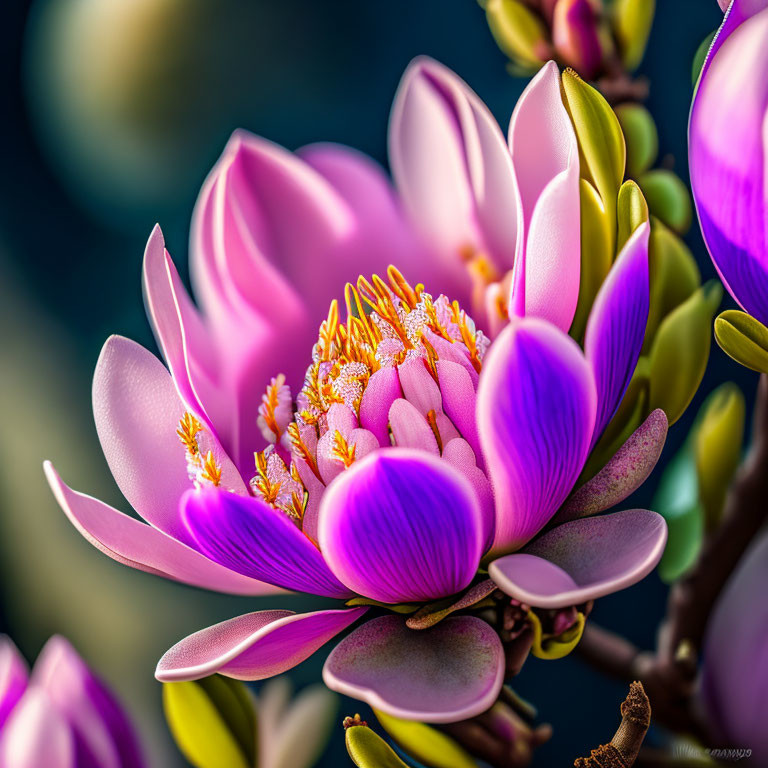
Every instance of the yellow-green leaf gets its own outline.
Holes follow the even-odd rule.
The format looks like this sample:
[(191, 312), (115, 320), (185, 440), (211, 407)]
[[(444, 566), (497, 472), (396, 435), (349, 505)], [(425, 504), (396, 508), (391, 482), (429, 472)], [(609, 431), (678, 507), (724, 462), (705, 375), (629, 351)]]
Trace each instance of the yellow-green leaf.
[(655, 11), (655, 0), (615, 0), (612, 7), (614, 32), (620, 48), (622, 60), (626, 68), (631, 71), (637, 68), (642, 60), (650, 32)]
[(175, 682), (163, 684), (163, 702), (166, 719), (172, 734), (180, 750), (188, 761), (196, 768), (252, 768), (236, 736), (223, 715), (201, 685), (196, 682)]
[(674, 172), (664, 169), (654, 169), (643, 174), (638, 178), (638, 182), (645, 196), (651, 213), (676, 232), (683, 234), (690, 228), (692, 217), (692, 205), (689, 191), (681, 179)]
[[(623, 134), (618, 119), (609, 104), (599, 92), (580, 78), (573, 70), (567, 69), (562, 76), (565, 105), (573, 123), (579, 146), (581, 164), (580, 171), (582, 176), (593, 183), (601, 198), (610, 221), (615, 220), (617, 195), (624, 176), (626, 151)], [(612, 225), (612, 241), (615, 235), (615, 225)]]
[(650, 113), (644, 106), (632, 103), (618, 105), (615, 110), (625, 138), (627, 156), (626, 161), (626, 172), (628, 176), (636, 179), (653, 165), (658, 155), (658, 134), (655, 122)]
[(617, 201), (617, 236), (616, 251), (620, 252), (636, 228), (649, 219), (648, 207), (640, 189), (634, 181), (628, 180), (620, 188)]
[(695, 438), (695, 457), (700, 499), (705, 515), (707, 526), (710, 530), (717, 526), (721, 518), (727, 491), (741, 459), (745, 425), (745, 402), (743, 394), (735, 384), (728, 382), (717, 388), (709, 397), (703, 407)]
[(533, 640), (531, 651), (537, 658), (548, 660), (560, 659), (568, 655), (576, 647), (582, 636), (585, 623), (585, 615), (577, 612), (577, 622), (564, 632), (557, 636), (544, 636), (541, 621), (534, 611), (529, 611), (528, 616), (533, 632)]
[(651, 217), (651, 231), (649, 243), (649, 268), (650, 300), (649, 315), (644, 343), (644, 350), (649, 349), (661, 320), (670, 312), (693, 294), (700, 287), (701, 279), (699, 269), (691, 252), (682, 240), (655, 217)]
[(355, 725), (346, 729), (346, 744), (349, 755), (358, 768), (410, 768), (397, 755), (389, 745), (371, 729), (363, 725)]
[(716, 339), (720, 347), (732, 358), (746, 367), (762, 373), (768, 373), (768, 328), (750, 315), (738, 310), (727, 310), (720, 314), (715, 321), (714, 330)]
[(722, 287), (716, 281), (711, 281), (699, 289), (688, 299), (669, 314), (660, 325), (650, 352), (649, 410), (661, 408), (665, 411), (670, 425), (679, 419), (695, 394), (702, 379), (709, 355), (711, 340), (710, 326), (714, 312), (722, 298)]
[(498, 47), (512, 60), (526, 66), (541, 66), (550, 56), (547, 31), (542, 20), (519, 0), (488, 0), (484, 4), (487, 22)]
[(612, 237), (611, 233), (613, 224), (608, 217), (600, 196), (590, 182), (580, 178), (581, 264), (579, 294), (577, 306), (570, 332), (574, 339), (582, 340), (591, 307), (602, 283), (610, 270), (613, 258)]
[(443, 732), (423, 723), (405, 720), (374, 710), (377, 718), (389, 735), (406, 753), (428, 768), (476, 768), (478, 763), (459, 744)]

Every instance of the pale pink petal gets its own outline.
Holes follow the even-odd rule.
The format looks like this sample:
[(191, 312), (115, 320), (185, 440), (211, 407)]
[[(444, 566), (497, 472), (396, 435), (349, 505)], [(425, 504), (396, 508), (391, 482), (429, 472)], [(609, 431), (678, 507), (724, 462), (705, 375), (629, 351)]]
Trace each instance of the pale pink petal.
[(476, 392), (471, 377), (464, 367), (454, 362), (439, 360), (437, 364), (437, 368), (443, 407), (444, 411), (473, 450), (477, 464), (482, 468), (484, 464), (477, 428), (476, 411)]
[(210, 560), (200, 553), (159, 530), (128, 516), (92, 497), (74, 491), (64, 484), (51, 464), (46, 461), (45, 470), (47, 479), (60, 506), (78, 531), (95, 547), (116, 561), (142, 571), (203, 588), (226, 593), (250, 595), (271, 594), (282, 590), (231, 571)]
[(217, 673), (243, 680), (260, 680), (285, 672), (305, 660), (323, 645), (362, 616), (368, 609), (362, 608), (328, 610), (299, 614), (283, 610), (270, 610), (251, 613), (219, 623), (190, 635), (166, 652), (159, 662), (155, 674), (156, 678), (164, 682), (199, 679)]
[(401, 398), (394, 401), (389, 411), (389, 421), (394, 442), (398, 447), (419, 449), (436, 455), (440, 454), (435, 435), (423, 415), (407, 400)]
[(378, 369), (369, 380), (360, 404), (360, 425), (375, 434), (381, 446), (386, 446), (390, 444), (388, 428), (390, 407), (395, 400), (402, 397), (402, 392), (398, 375), (396, 369), (392, 367)]

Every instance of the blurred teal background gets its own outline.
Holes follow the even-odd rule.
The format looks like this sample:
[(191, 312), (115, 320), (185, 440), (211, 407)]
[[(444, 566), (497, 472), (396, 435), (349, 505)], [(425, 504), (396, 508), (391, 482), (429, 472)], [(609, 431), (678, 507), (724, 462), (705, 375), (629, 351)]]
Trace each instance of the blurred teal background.
[[(413, 56), (426, 52), (456, 70), (486, 101), (504, 127), (525, 81), (511, 79), (486, 27), (483, 13), (473, 0), (340, 0), (324, 3), (306, 0), (45, 0), (29, 3), (10, 1), (4, 4), (1, 46), (4, 118), (0, 127), (3, 166), (0, 206), (0, 425), (0, 624), (32, 658), (52, 632), (65, 633), (122, 697), (139, 723), (152, 767), (182, 765), (161, 720), (159, 688), (151, 676), (158, 656), (171, 644), (191, 631), (246, 611), (286, 603), (286, 599), (254, 601), (219, 596), (167, 582), (117, 565), (86, 543), (66, 521), (44, 483), (40, 462), (52, 458), (66, 481), (127, 511), (101, 456), (90, 410), (90, 377), (101, 345), (109, 333), (128, 335), (154, 350), (141, 299), (140, 268), (144, 243), (154, 222), (161, 222), (170, 251), (184, 275), (189, 219), (200, 184), (234, 128), (242, 126), (291, 148), (320, 139), (349, 143), (384, 161), (388, 112), (400, 74)], [(536, 766), (566, 764), (610, 737), (616, 725), (624, 687), (595, 675), (575, 658), (554, 662), (530, 661), (514, 685), (556, 729), (553, 741), (538, 752)], [(691, 93), (690, 62), (700, 41), (720, 23), (716, 0), (661, 0), (642, 72), (652, 80), (650, 107), (658, 123), (662, 150), (685, 177), (685, 132)], [(654, 575), (631, 590), (598, 602), (594, 618), (650, 648), (665, 602), (666, 588)], [(700, 396), (670, 436), (666, 458), (680, 445), (699, 401), (722, 379), (738, 380), (751, 402), (757, 379), (715, 350)], [(299, 687), (319, 679), (323, 652), (290, 674)], [(340, 724), (322, 766), (347, 765)], [(695, 227), (688, 237), (705, 277), (715, 276)], [(637, 495), (636, 506), (648, 504), (655, 479)], [(354, 702), (344, 701), (341, 715), (366, 710)], [(299, 611), (314, 602), (295, 597), (289, 606)]]

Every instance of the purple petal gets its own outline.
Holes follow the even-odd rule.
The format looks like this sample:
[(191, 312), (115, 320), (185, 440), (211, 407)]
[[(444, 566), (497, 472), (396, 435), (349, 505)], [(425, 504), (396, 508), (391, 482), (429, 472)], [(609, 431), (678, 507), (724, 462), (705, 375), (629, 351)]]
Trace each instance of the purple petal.
[(436, 247), (451, 272), (455, 287), (468, 299), (466, 273), (459, 257), (461, 249), (468, 247), (484, 251), (502, 268), (511, 268), (517, 235), (516, 217), (517, 197), (511, 160), (501, 131), (487, 108), (468, 86), (447, 68), (422, 56), (411, 63), (402, 78), (391, 114), (389, 133), (389, 154), (392, 173), (407, 210), (428, 241)]
[(766, 191), (765, 116), (768, 109), (768, 88), (763, 74), (768, 66), (768, 48), (764, 45), (768, 32), (768, 3), (764, 0), (735, 0), (725, 18), (704, 65), (692, 106), (689, 128), (689, 161), (692, 189), (705, 242), (723, 281), (731, 294), (745, 310), (763, 322), (768, 322), (768, 200)]
[(578, 489), (558, 512), (554, 519), (558, 523), (599, 513), (621, 502), (641, 486), (648, 477), (658, 461), (665, 443), (668, 427), (668, 422), (664, 410), (656, 409), (648, 417), (632, 434), (600, 472)]
[(74, 491), (63, 482), (51, 464), (47, 462), (44, 466), (47, 479), (60, 506), (78, 531), (95, 547), (116, 561), (136, 569), (199, 587), (226, 593), (250, 595), (270, 594), (280, 591), (274, 587), (244, 576), (214, 562), (198, 552), (159, 530), (128, 516), (92, 497)]
[(598, 293), (590, 313), (585, 335), (585, 354), (593, 369), (598, 393), (597, 415), (592, 441), (593, 447), (614, 414), (625, 393), (640, 355), (649, 311), (649, 286), (648, 243), (650, 228), (646, 222), (637, 228), (623, 248)]
[(516, 320), (503, 330), (492, 346), (480, 378), (477, 409), (479, 434), (487, 467), (496, 495), (497, 519), (494, 549), (499, 552), (519, 548), (542, 528), (570, 493), (586, 459), (595, 419), (596, 395), (593, 375), (576, 342), (549, 323), (534, 318)]
[(22, 698), (7, 721), (0, 737), (0, 765), (5, 768), (77, 768), (74, 739), (69, 727), (65, 720), (52, 703), (44, 691), (31, 687)]
[(496, 700), (503, 683), (504, 653), (496, 631), (482, 620), (471, 616), (450, 617), (428, 630), (409, 630), (401, 616), (388, 615), (366, 622), (334, 647), (324, 666), (323, 679), (331, 689), (364, 701), (375, 708), (397, 717), (433, 723), (458, 721), (472, 717), (490, 708)]
[(765, 727), (765, 714), (768, 709), (768, 645), (765, 640), (768, 629), (768, 603), (765, 599), (765, 590), (768, 583), (768, 535), (764, 530), (744, 556), (719, 597), (707, 628), (704, 645), (702, 685), (703, 701), (711, 729), (724, 744), (752, 748), (751, 761), (761, 765), (768, 763), (768, 732)]
[(484, 528), (479, 502), (470, 485), (446, 462), (420, 451), (393, 448), (378, 451), (353, 464), (328, 487), (322, 499), (319, 520), (319, 542), (327, 563), (339, 579), (358, 594), (386, 603), (431, 600), (453, 594), (467, 586), (475, 574), (482, 553)]
[(182, 499), (182, 517), (201, 551), (214, 561), (232, 570), (255, 579), (289, 589), (330, 597), (347, 598), (352, 594), (332, 573), (318, 550), (286, 514), (253, 497), (243, 497), (217, 490), (189, 491)]
[(362, 616), (369, 609), (363, 608), (327, 610), (304, 614), (296, 614), (290, 611), (273, 610), (250, 613), (212, 626), (190, 635), (167, 651), (158, 664), (155, 675), (162, 682), (200, 679), (216, 672), (241, 680), (259, 680), (283, 673), (305, 660), (323, 645)]
[(138, 768), (143, 764), (137, 737), (119, 705), (105, 687), (93, 674), (68, 641), (58, 635), (48, 641), (38, 657), (33, 672), (32, 684), (45, 691), (51, 701), (70, 724), (75, 737), (78, 766), (97, 766), (101, 768), (120, 768), (127, 766)]
[(27, 688), (28, 674), (27, 664), (10, 638), (5, 635), (0, 635), (0, 731), (12, 710)]
[(618, 512), (603, 516), (572, 521), (556, 527), (525, 548), (524, 552), (505, 556), (489, 565), (489, 575), (505, 593), (531, 606), (549, 609), (562, 608), (583, 603), (628, 587), (645, 577), (658, 563), (666, 544), (667, 528), (663, 518), (655, 512), (637, 509)]

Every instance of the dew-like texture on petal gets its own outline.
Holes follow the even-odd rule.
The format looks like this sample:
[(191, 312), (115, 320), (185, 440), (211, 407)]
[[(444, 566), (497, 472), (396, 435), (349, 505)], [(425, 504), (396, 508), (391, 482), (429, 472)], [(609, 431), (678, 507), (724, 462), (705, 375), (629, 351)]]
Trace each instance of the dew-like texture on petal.
[(506, 594), (534, 607), (554, 609), (583, 603), (628, 587), (645, 577), (657, 564), (663, 552), (667, 536), (666, 522), (655, 512), (637, 509), (618, 512), (603, 516), (572, 521), (556, 527), (526, 547), (523, 552), (502, 557), (489, 565), (489, 575)]
[(59, 636), (54, 636), (48, 641), (38, 657), (33, 671), (32, 684), (45, 691), (49, 699), (66, 719), (76, 736), (76, 751), (79, 765), (93, 765), (102, 768), (139, 768), (144, 764), (136, 735), (117, 701), (87, 666), (67, 640)]
[(702, 685), (702, 700), (711, 730), (725, 743), (752, 749), (751, 761), (757, 766), (768, 763), (768, 733), (765, 716), (768, 706), (768, 604), (764, 596), (768, 579), (768, 534), (764, 530), (744, 556), (719, 597), (709, 621), (704, 642)]
[(362, 616), (369, 609), (362, 608), (327, 610), (304, 614), (283, 610), (270, 610), (246, 614), (217, 624), (192, 634), (168, 650), (158, 663), (155, 676), (163, 682), (200, 679), (217, 672), (233, 678), (245, 680), (259, 680), (283, 673), (305, 660), (323, 645)]
[(99, 550), (116, 561), (142, 571), (203, 588), (231, 594), (256, 595), (272, 594), (282, 590), (235, 572), (211, 560), (206, 556), (157, 529), (143, 523), (90, 496), (74, 491), (63, 482), (50, 463), (46, 463), (45, 470), (47, 479), (59, 505), (81, 535)]
[(648, 477), (659, 459), (667, 437), (668, 423), (664, 410), (656, 409), (647, 418), (632, 434), (611, 459), (599, 472), (576, 491), (561, 508), (554, 519), (558, 523), (599, 513), (621, 502), (641, 486)]
[(768, 322), (768, 161), (765, 148), (768, 125), (768, 86), (763, 75), (768, 68), (768, 3), (764, 0), (735, 0), (714, 42), (703, 68), (692, 107), (689, 128), (689, 161), (692, 189), (705, 242), (722, 279), (731, 294), (745, 310), (764, 323)]
[(339, 643), (327, 658), (322, 677), (331, 689), (364, 701), (372, 707), (397, 717), (433, 723), (452, 722), (469, 718), (487, 710), (496, 700), (503, 682), (504, 652), (497, 634), (486, 622), (471, 616), (449, 617), (428, 630), (409, 630), (402, 616), (388, 615), (368, 621)]
[(650, 230), (648, 223), (642, 223), (628, 240), (598, 292), (587, 323), (584, 346), (585, 354), (593, 369), (598, 397), (596, 421), (592, 441), (594, 445), (613, 416), (626, 391), (640, 355), (649, 313), (649, 287), (648, 242)]
[(571, 491), (586, 459), (595, 419), (596, 395), (593, 375), (576, 342), (548, 322), (534, 318), (514, 321), (504, 329), (492, 346), (480, 378), (477, 408), (478, 428), (486, 464), (495, 492), (497, 516), (494, 550), (501, 552), (517, 549), (535, 535), (549, 520)]
[(66, 721), (50, 700), (44, 691), (36, 688), (30, 688), (21, 699), (10, 716), (0, 736), (0, 766), (6, 768), (77, 768), (74, 737)]
[(573, 317), (578, 299), (580, 276), (580, 221), (578, 149), (574, 130), (561, 99), (559, 72), (554, 62), (548, 62), (525, 89), (514, 110), (509, 127), (509, 146), (513, 161), (522, 205), (520, 219), (521, 235), (518, 242), (510, 303), (511, 313), (515, 316), (533, 315), (546, 318), (567, 332)]
[(215, 490), (189, 491), (182, 500), (182, 516), (201, 552), (214, 561), (232, 570), (279, 587), (330, 597), (349, 598), (352, 594), (331, 572), (319, 551), (286, 514), (253, 497), (241, 497), (227, 492)]
[(10, 713), (25, 691), (27, 686), (28, 676), (27, 664), (14, 644), (8, 636), (0, 634), (0, 730), (1, 730)]
[(322, 499), (319, 520), (319, 543), (328, 565), (341, 581), (360, 595), (383, 602), (391, 603), (437, 599), (454, 593), (467, 586), (476, 572), (483, 546), (484, 524), (478, 499), (467, 481), (447, 463), (422, 451), (392, 448), (375, 452), (350, 467), (328, 487)]
[(484, 250), (500, 268), (511, 268), (517, 235), (517, 196), (511, 160), (501, 131), (490, 112), (472, 90), (445, 66), (422, 56), (411, 63), (402, 78), (392, 110), (389, 131), (389, 158), (395, 183), (414, 224), (445, 259), (446, 266), (452, 269), (453, 290), (448, 292), (460, 299), (468, 299), (468, 283), (460, 255), (461, 248)]

